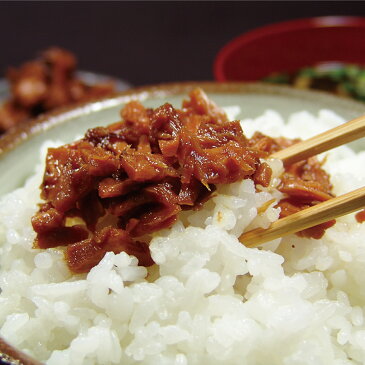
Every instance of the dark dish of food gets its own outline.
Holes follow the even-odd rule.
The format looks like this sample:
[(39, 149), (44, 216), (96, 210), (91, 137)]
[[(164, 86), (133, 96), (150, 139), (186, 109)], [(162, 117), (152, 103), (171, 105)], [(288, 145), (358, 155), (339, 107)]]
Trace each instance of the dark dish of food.
[(19, 123), (35, 117), (42, 113), (52, 110), (59, 107), (112, 94), (115, 90), (115, 86), (113, 82), (108, 82), (91, 85), (87, 84), (75, 75), (77, 63), (76, 57), (69, 51), (59, 48), (53, 47), (44, 51), (38, 59), (27, 62), (17, 68), (11, 67), (5, 75), (10, 86), (11, 97), (0, 106), (0, 135), (12, 127)]
[[(99, 127), (87, 131), (84, 138), (71, 144), (48, 150), (41, 196), (45, 201), (32, 219), (33, 227), (37, 234), (34, 247), (43, 249), (60, 246), (67, 246), (65, 254), (69, 269), (75, 273), (87, 272), (98, 263), (109, 250), (118, 253), (124, 251), (137, 257), (141, 266), (153, 265), (148, 246), (149, 235), (175, 224), (179, 211), (200, 208), (214, 193), (217, 184), (226, 184), (251, 178), (257, 186), (268, 187), (271, 179), (271, 169), (265, 161), (272, 153), (295, 142), (284, 138), (271, 138), (257, 132), (250, 140), (244, 136), (239, 121), (230, 122), (222, 111), (198, 88), (190, 94), (190, 100), (183, 102), (182, 109), (177, 109), (167, 103), (155, 109), (146, 109), (140, 102), (132, 101), (121, 110), (122, 120), (107, 127)], [(286, 196), (278, 203), (283, 217), (332, 197), (329, 178), (315, 157), (287, 167), (278, 190)], [(325, 229), (333, 225), (334, 220), (299, 233), (305, 237), (322, 238)]]
[(284, 72), (272, 74), (262, 80), (266, 82), (291, 85), (297, 88), (304, 89), (317, 89), (333, 93), (340, 96), (350, 97), (361, 101), (365, 101), (365, 68), (359, 65), (339, 63), (340, 62), (324, 62), (317, 65), (309, 67), (305, 67), (291, 73)]

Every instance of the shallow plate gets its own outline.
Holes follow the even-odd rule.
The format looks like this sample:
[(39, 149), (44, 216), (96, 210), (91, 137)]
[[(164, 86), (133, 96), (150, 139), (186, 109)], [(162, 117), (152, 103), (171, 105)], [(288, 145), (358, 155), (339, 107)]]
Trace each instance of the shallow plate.
[[(222, 84), (206, 83), (184, 83), (153, 86), (145, 88), (134, 89), (121, 93), (114, 97), (87, 104), (82, 104), (71, 109), (64, 109), (54, 113), (48, 114), (34, 121), (19, 126), (0, 141), (0, 195), (10, 191), (22, 185), (27, 177), (32, 174), (35, 166), (39, 160), (39, 148), (46, 139), (61, 139), (65, 142), (70, 142), (77, 136), (82, 135), (89, 128), (102, 125), (106, 125), (119, 120), (119, 111), (124, 104), (133, 99), (138, 99), (147, 107), (156, 107), (168, 101), (177, 107), (181, 107), (181, 102), (193, 88), (200, 86), (207, 92), (209, 97), (220, 106), (226, 106), (237, 105), (241, 107), (239, 118), (256, 117), (268, 109), (274, 109), (278, 111), (285, 117), (296, 111), (305, 110), (315, 113), (324, 108), (332, 109), (346, 119), (351, 119), (365, 113), (365, 104), (319, 92), (297, 90), (287, 87), (283, 87), (261, 84), (250, 84), (232, 83)], [(7, 345), (0, 338), (0, 362), (1, 360), (1, 351), (20, 361), (12, 364), (37, 364)], [(364, 139), (353, 144), (354, 148), (365, 150), (365, 143)]]
[[(111, 81), (115, 83), (116, 91), (123, 91), (128, 89), (132, 87), (132, 85), (126, 81), (118, 79), (113, 77), (95, 73), (87, 71), (78, 71), (75, 76), (83, 81), (87, 84), (92, 85), (100, 83), (109, 82)], [(5, 78), (0, 78), (0, 103), (8, 98), (10, 94), (9, 85)]]

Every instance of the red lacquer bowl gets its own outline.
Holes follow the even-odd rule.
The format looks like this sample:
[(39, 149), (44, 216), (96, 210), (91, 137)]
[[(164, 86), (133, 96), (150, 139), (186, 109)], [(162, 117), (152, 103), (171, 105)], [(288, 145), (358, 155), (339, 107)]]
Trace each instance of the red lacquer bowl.
[(361, 17), (337, 16), (322, 17), (302, 19), (278, 23), (258, 28), (248, 32), (234, 39), (221, 49), (214, 62), (214, 76), (217, 81), (252, 81), (259, 80), (275, 72), (292, 72), (304, 67), (324, 62), (332, 62), (351, 63), (365, 66), (365, 18)]

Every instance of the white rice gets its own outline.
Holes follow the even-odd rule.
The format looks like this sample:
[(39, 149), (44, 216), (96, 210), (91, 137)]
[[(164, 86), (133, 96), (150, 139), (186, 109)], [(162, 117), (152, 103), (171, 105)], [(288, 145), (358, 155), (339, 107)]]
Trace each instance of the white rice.
[[(34, 236), (29, 219), (37, 209), (42, 167), (38, 167), (36, 175), (30, 178), (24, 187), (0, 199), (1, 290), (0, 301), (0, 335), (18, 348), (48, 364), (177, 364), (324, 365), (365, 364), (365, 224), (358, 224), (352, 215), (341, 218), (320, 240), (304, 239), (294, 235), (266, 244), (262, 250), (245, 248), (236, 238), (244, 230), (259, 226), (265, 227), (278, 218), (279, 211), (272, 206), (263, 214), (257, 216), (257, 208), (273, 198), (280, 199), (280, 193), (275, 189), (278, 179), (274, 178), (271, 187), (256, 194), (251, 180), (220, 187), (218, 196), (210, 200), (201, 212), (183, 212), (179, 222), (155, 237), (151, 244), (152, 255), (157, 265), (148, 270), (138, 266), (135, 258), (124, 253), (119, 254), (107, 253), (102, 261), (86, 275), (71, 275), (64, 264), (62, 251), (57, 249), (35, 250), (31, 248)], [(303, 111), (291, 116), (287, 125), (277, 112), (269, 111), (255, 120), (242, 121), (243, 130), (249, 135), (257, 129), (268, 135), (306, 138), (344, 121), (330, 111), (321, 111), (317, 117)], [(325, 167), (329, 172), (337, 195), (365, 185), (365, 152), (356, 153), (346, 147), (341, 147), (328, 154)], [(272, 160), (271, 164), (277, 177), (282, 169), (280, 162)]]

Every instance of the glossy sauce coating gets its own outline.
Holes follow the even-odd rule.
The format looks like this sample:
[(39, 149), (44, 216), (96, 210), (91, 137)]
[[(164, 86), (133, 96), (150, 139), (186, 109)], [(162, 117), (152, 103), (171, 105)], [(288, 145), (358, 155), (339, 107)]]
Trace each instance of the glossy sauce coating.
[(365, 209), (363, 210), (362, 210), (355, 215), (355, 217), (358, 223), (362, 223), (365, 222)]
[[(280, 218), (283, 218), (301, 210), (332, 198), (332, 186), (330, 182), (329, 175), (322, 169), (320, 164), (315, 156), (306, 160), (301, 161), (285, 167), (285, 171), (281, 177), (281, 183), (278, 188), (286, 196), (276, 205), (281, 208)], [(256, 132), (250, 141), (250, 144), (271, 154), (289, 146), (300, 140), (290, 140), (282, 137), (278, 138), (272, 138)], [(336, 221), (332, 220), (296, 233), (304, 237), (319, 239), (324, 235), (326, 229), (334, 225)]]
[[(190, 93), (190, 100), (184, 101), (181, 109), (176, 109), (169, 104), (165, 104), (155, 109), (147, 109), (135, 100), (126, 105), (121, 112), (122, 121), (110, 125), (89, 130), (83, 139), (62, 147), (49, 149), (47, 157), (41, 196), (45, 201), (31, 221), (37, 234), (35, 248), (66, 246), (65, 256), (70, 270), (76, 273), (87, 272), (98, 263), (107, 251), (119, 252), (124, 251), (137, 257), (141, 265), (147, 266), (153, 264), (147, 243), (153, 233), (170, 226), (176, 221), (180, 210), (199, 209), (215, 190), (217, 184), (225, 184), (251, 178), (255, 183), (265, 187), (269, 185), (272, 173), (270, 167), (262, 160), (275, 150), (294, 142), (283, 139), (273, 139), (257, 133), (250, 141), (245, 137), (238, 121), (230, 122), (222, 111), (198, 88)], [(286, 195), (286, 199), (279, 203), (283, 216), (331, 197), (328, 177), (314, 158), (289, 167), (284, 175), (280, 188)], [(320, 237), (326, 227), (318, 227), (310, 235)]]

